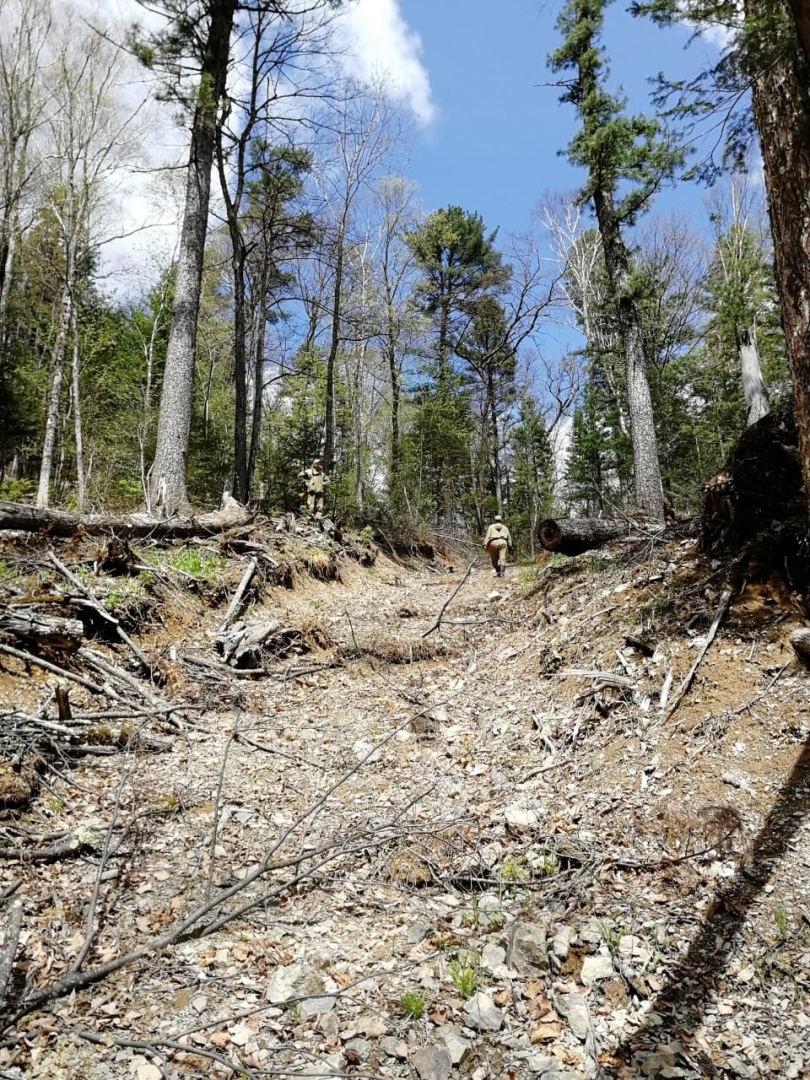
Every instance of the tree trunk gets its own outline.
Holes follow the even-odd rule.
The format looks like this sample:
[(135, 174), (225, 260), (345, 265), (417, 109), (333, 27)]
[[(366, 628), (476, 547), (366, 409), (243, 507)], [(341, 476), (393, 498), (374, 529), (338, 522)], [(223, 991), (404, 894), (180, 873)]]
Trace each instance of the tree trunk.
[[(395, 506), (400, 501), (400, 439), (399, 422), (400, 400), (400, 378), (393, 337), (389, 336), (389, 343), (387, 349), (391, 391), (390, 465), (389, 498)], [(389, 335), (392, 322), (389, 313)]]
[(547, 519), (540, 522), (537, 528), (538, 539), (544, 550), (570, 556), (576, 555), (598, 548), (617, 537), (629, 535), (632, 530), (628, 521), (589, 518), (558, 520)]
[(41, 614), (11, 607), (0, 607), (0, 629), (24, 641), (62, 650), (73, 651), (79, 648), (84, 635), (84, 626), (80, 620), (60, 617), (47, 617)]
[(335, 371), (340, 338), (340, 331), (344, 258), (345, 225), (341, 221), (336, 240), (337, 246), (335, 266), (330, 342), (326, 363), (326, 384), (324, 458), (324, 469), (328, 474), (333, 471), (335, 448)]
[(80, 356), (78, 332), (78, 323), (74, 306), (71, 315), (72, 334), (73, 340), (71, 383), (71, 391), (74, 414), (74, 420), (77, 496), (77, 510), (81, 513), (85, 510), (86, 494), (86, 479), (84, 466), (83, 437), (81, 411), (79, 371), (80, 363)]
[(808, 7), (807, 0), (787, 0), (792, 13), (796, 27), (797, 33), (806, 61), (810, 64), (810, 7)]
[(746, 409), (746, 421), (749, 426), (768, 414), (770, 409), (762, 375), (755, 328), (752, 326), (742, 332), (739, 348), (743, 390)]
[(265, 327), (267, 318), (268, 261), (269, 256), (266, 252), (263, 257), (256, 299), (256, 308), (253, 335), (253, 369), (254, 391), (249, 455), (247, 469), (247, 490), (249, 494), (252, 489), (261, 441), (263, 410)]
[(624, 356), (634, 469), (635, 500), (648, 517), (657, 521), (664, 521), (663, 494), (651, 397), (644, 352), (641, 320), (630, 282), (630, 258), (616, 219), (611, 195), (597, 186), (592, 197), (603, 245), (606, 266), (617, 311)]
[(233, 357), (235, 394), (234, 407), (234, 497), (243, 505), (249, 501), (247, 449), (247, 369), (245, 311), (245, 252), (238, 225), (230, 230), (233, 248), (232, 266), (234, 278), (234, 331), (233, 335), (234, 351)]
[(487, 386), (488, 408), (490, 427), (490, 433), (492, 440), (492, 454), (493, 476), (498, 514), (503, 514), (503, 492), (502, 477), (500, 465), (500, 439), (498, 427), (496, 394), (493, 374), (491, 368), (487, 372)]
[(150, 508), (165, 517), (188, 508), (187, 471), (197, 331), (218, 107), (225, 90), (229, 59), (230, 40), (237, 0), (214, 0), (211, 5), (211, 17), (192, 129), (184, 214), (178, 254), (172, 321), (167, 351), (157, 432), (157, 440), (151, 478)]
[[(792, 379), (800, 458), (805, 491), (810, 493), (810, 135), (810, 107), (807, 99), (808, 63), (797, 47), (792, 56), (784, 52), (752, 80), (752, 106), (762, 154), (771, 225), (774, 241), (775, 269), (781, 304), (786, 346)], [(761, 13), (763, 0), (746, 0), (746, 14), (750, 18)], [(793, 12), (805, 10), (796, 1)]]
[(59, 324), (52, 354), (52, 376), (49, 396), (38, 489), (36, 504), (37, 508), (47, 508), (49, 504), (49, 490), (60, 410), (62, 385), (64, 377), (68, 335), (71, 323), (73, 307), (73, 268), (74, 260), (71, 246), (68, 253), (66, 276), (62, 291)]

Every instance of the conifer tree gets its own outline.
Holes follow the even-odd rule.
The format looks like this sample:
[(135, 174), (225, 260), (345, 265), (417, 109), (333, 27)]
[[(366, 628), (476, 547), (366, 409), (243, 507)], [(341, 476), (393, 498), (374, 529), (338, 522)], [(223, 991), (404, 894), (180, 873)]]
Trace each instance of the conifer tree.
[[(762, 156), (774, 250), (775, 276), (780, 297), (787, 355), (790, 366), (805, 491), (810, 489), (810, 227), (810, 96), (810, 21), (805, 0), (744, 0), (740, 5), (724, 0), (651, 0), (633, 5), (636, 13), (648, 13), (661, 23), (687, 22), (700, 30), (721, 27), (729, 44), (721, 58), (688, 84), (665, 84), (664, 89), (678, 92), (675, 108), (684, 117), (705, 116), (710, 109), (727, 111), (723, 127), (731, 134), (726, 146), (726, 162), (743, 166), (753, 133), (757, 135)], [(702, 172), (710, 176), (718, 170), (710, 160)]]
[(665, 179), (671, 176), (683, 157), (656, 121), (626, 114), (624, 99), (611, 94), (605, 87), (605, 64), (599, 43), (606, 0), (568, 0), (557, 23), (565, 42), (551, 57), (553, 70), (572, 74), (561, 100), (576, 106), (582, 126), (568, 147), (569, 160), (588, 172), (580, 197), (591, 203), (597, 220), (622, 343), (633, 449), (635, 493), (637, 502), (652, 519), (663, 520), (663, 493), (639, 307), (630, 255), (623, 232), (634, 223)]
[[(469, 395), (461, 393), (466, 381), (458, 366), (483, 298), (496, 296), (508, 283), (511, 272), (494, 245), (497, 230), (487, 233), (481, 215), (452, 206), (432, 213), (422, 225), (405, 235), (421, 277), (414, 290), (414, 302), (431, 320), (430, 360), (423, 370), (423, 380), (418, 398), (421, 410), (416, 426), (421, 432), (421, 454), (429, 450), (436, 497), (436, 512), (446, 521), (452, 520), (459, 491), (454, 491), (453, 472), (448, 471), (442, 481), (442, 454), (458, 474), (463, 456), (457, 445), (458, 435), (469, 427), (469, 417), (462, 417), (460, 410), (469, 408)], [(469, 482), (471, 464), (468, 453), (464, 470)]]

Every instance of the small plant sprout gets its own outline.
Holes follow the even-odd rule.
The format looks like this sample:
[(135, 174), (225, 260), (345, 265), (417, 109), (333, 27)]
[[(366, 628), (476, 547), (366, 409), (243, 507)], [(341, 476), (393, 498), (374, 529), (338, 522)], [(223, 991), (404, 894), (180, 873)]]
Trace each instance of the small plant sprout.
[(505, 883), (512, 883), (525, 882), (531, 878), (531, 869), (522, 859), (511, 859), (503, 864), (501, 873), (502, 879)]
[(424, 994), (419, 991), (412, 990), (404, 993), (400, 1001), (401, 1009), (406, 1018), (416, 1021), (421, 1019), (424, 1013), (426, 1001)]
[(619, 943), (622, 936), (622, 930), (611, 926), (606, 922), (598, 919), (597, 924), (600, 933), (605, 943), (612, 952), (618, 949)]
[(558, 868), (558, 857), (556, 852), (552, 850), (544, 850), (541, 868), (543, 876), (549, 877), (554, 875)]
[(479, 959), (476, 953), (460, 953), (458, 957), (451, 962), (450, 971), (452, 984), (459, 996), (465, 999), (470, 998), (475, 992), (478, 981)]

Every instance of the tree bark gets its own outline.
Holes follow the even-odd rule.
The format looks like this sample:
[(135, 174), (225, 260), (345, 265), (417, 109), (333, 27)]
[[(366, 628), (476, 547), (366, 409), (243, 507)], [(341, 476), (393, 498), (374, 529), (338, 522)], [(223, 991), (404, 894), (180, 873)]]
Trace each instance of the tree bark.
[(36, 504), (37, 508), (47, 508), (49, 504), (49, 489), (60, 409), (62, 385), (64, 377), (68, 335), (72, 317), (74, 299), (73, 292), (75, 259), (72, 245), (67, 253), (66, 278), (62, 291), (59, 325), (52, 353), (52, 374)]
[(630, 258), (619, 228), (610, 194), (597, 186), (592, 196), (603, 245), (606, 267), (616, 305), (624, 356), (631, 439), (633, 451), (635, 497), (640, 508), (652, 519), (660, 522), (664, 520), (663, 491), (658, 455), (652, 403), (644, 351), (641, 320), (630, 282)]
[(76, 458), (77, 509), (80, 513), (84, 513), (86, 498), (86, 475), (84, 465), (84, 455), (80, 392), (80, 353), (78, 331), (78, 322), (74, 304), (71, 314), (71, 324), (73, 341), (71, 381), (71, 393), (74, 415), (75, 452)]
[(617, 537), (631, 535), (632, 529), (628, 521), (589, 518), (557, 520), (548, 519), (541, 521), (537, 528), (537, 535), (540, 543), (544, 550), (570, 556), (576, 555), (598, 548)]
[(254, 390), (252, 406), (252, 418), (249, 453), (247, 467), (247, 489), (248, 495), (252, 489), (261, 443), (261, 435), (263, 412), (265, 329), (268, 315), (268, 302), (267, 298), (269, 265), (269, 254), (265, 253), (262, 258), (261, 269), (256, 293), (252, 347), (253, 351), (253, 372)]
[(799, 40), (806, 60), (810, 64), (810, 7), (808, 7), (807, 0), (788, 0), (788, 4), (794, 19)]
[(201, 73), (201, 81), (193, 121), (184, 214), (179, 247), (172, 318), (165, 367), (150, 490), (150, 507), (168, 517), (188, 509), (187, 472), (197, 332), (218, 108), (225, 91), (236, 0), (213, 0), (210, 7), (211, 16)]
[(24, 641), (69, 651), (77, 650), (84, 635), (84, 626), (80, 620), (48, 617), (37, 613), (10, 607), (0, 608), (0, 629)]
[[(798, 39), (794, 50), (782, 50), (777, 58), (751, 80), (752, 106), (762, 154), (771, 225), (774, 241), (775, 269), (781, 304), (786, 346), (792, 379), (800, 458), (805, 492), (810, 492), (810, 135), (810, 106), (807, 89), (810, 66), (798, 47)], [(762, 15), (764, 0), (746, 0), (746, 16), (751, 19)], [(794, 0), (792, 7), (796, 20), (805, 7)]]
[(324, 470), (328, 473), (333, 472), (335, 448), (335, 372), (340, 339), (341, 315), (344, 271), (345, 217), (348, 207), (344, 207), (344, 215), (339, 226), (336, 239), (336, 251), (332, 303), (332, 311), (329, 349), (326, 360), (326, 398), (325, 407)]
[(230, 508), (194, 518), (179, 518), (157, 521), (145, 515), (133, 515), (127, 518), (116, 518), (99, 515), (79, 517), (60, 511), (36, 508), (23, 504), (0, 502), (0, 530), (42, 532), (55, 536), (70, 537), (78, 533), (89, 535), (108, 535), (112, 533), (132, 537), (148, 536), (161, 539), (214, 535), (228, 528), (247, 523), (252, 518), (247, 510)]

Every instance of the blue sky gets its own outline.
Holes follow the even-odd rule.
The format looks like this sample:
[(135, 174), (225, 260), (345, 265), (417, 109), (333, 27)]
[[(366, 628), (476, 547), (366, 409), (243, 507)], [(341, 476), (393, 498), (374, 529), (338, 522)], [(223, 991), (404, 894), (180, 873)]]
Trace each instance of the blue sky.
[[(361, 78), (385, 71), (412, 118), (410, 159), (402, 171), (417, 186), (419, 201), (426, 212), (454, 203), (482, 215), (488, 228), (520, 233), (530, 228), (532, 213), (547, 193), (568, 193), (577, 187), (582, 177), (560, 156), (576, 128), (574, 109), (558, 103), (559, 89), (547, 84), (555, 77), (546, 69), (546, 58), (561, 41), (554, 24), (563, 0), (350, 0), (342, 7), (336, 41), (344, 51), (343, 63), (352, 76)], [(662, 30), (626, 14), (627, 0), (618, 0), (607, 8), (605, 42), (611, 66), (611, 89), (623, 86), (635, 110), (648, 110), (648, 79), (662, 69), (671, 77), (695, 72), (711, 47), (703, 42), (684, 50), (689, 34), (683, 29)], [(123, 186), (121, 240), (106, 246), (103, 262), (111, 269), (110, 287), (125, 294), (147, 276), (171, 257), (180, 219), (182, 190), (155, 193), (148, 181), (136, 174)], [(185, 158), (188, 137), (165, 116), (152, 122), (155, 164)], [(656, 209), (686, 208), (699, 221), (705, 193), (689, 184), (658, 198)], [(117, 14), (125, 24), (145, 14), (135, 0), (77, 0), (91, 9)]]
[[(582, 178), (558, 152), (566, 147), (575, 129), (574, 109), (558, 102), (559, 89), (546, 85), (555, 77), (546, 69), (546, 58), (561, 40), (554, 25), (561, 3), (540, 4), (532, 0), (399, 0), (399, 11), (410, 32), (418, 36), (421, 47), (418, 55), (427, 77), (435, 115), (430, 122), (417, 125), (408, 175), (417, 183), (423, 207), (428, 211), (453, 203), (482, 214), (487, 226), (518, 232), (528, 227), (532, 210), (547, 191), (568, 192), (576, 187)], [(699, 43), (684, 51), (689, 34), (683, 29), (663, 30), (628, 15), (621, 1), (607, 8), (605, 42), (610, 60), (612, 89), (622, 85), (635, 109), (648, 111), (648, 78), (661, 70), (679, 76), (695, 71), (710, 47)], [(699, 213), (703, 192), (683, 184), (679, 190), (659, 200), (660, 207), (685, 206)]]

